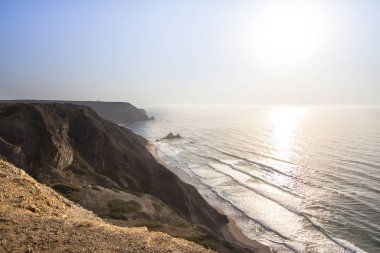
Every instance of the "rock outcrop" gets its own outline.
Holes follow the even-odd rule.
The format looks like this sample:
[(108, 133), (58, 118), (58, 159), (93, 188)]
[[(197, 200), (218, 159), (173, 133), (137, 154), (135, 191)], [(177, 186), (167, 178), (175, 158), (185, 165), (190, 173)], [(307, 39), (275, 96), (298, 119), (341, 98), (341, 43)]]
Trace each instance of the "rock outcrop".
[[(152, 200), (150, 206), (154, 203), (156, 207), (164, 205), (167, 213), (166, 217), (153, 216), (152, 212), (131, 212), (134, 216), (121, 216), (128, 220), (144, 216), (149, 220), (161, 219), (168, 223), (178, 223), (180, 218), (186, 222), (205, 226), (215, 233), (228, 222), (226, 216), (220, 214), (203, 199), (194, 187), (183, 182), (174, 174), (158, 163), (145, 148), (146, 140), (127, 129), (101, 118), (89, 107), (66, 104), (1, 104), (0, 109), (0, 157), (13, 163), (23, 169), (38, 181), (47, 185), (60, 192), (69, 198), (100, 214), (105, 215), (104, 208), (93, 203), (93, 199), (100, 196), (100, 192), (91, 186), (107, 189), (115, 193), (107, 199), (113, 198), (118, 199), (125, 195), (116, 195), (119, 191), (130, 193), (145, 194), (151, 196)], [(174, 221), (168, 221), (167, 217), (179, 217)], [(121, 200), (129, 203), (133, 198)], [(151, 210), (145, 207), (140, 210)]]
[(125, 253), (134, 252), (138, 253), (153, 252), (176, 252), (201, 253), (212, 252), (199, 245), (182, 239), (171, 237), (164, 233), (148, 231), (146, 227), (132, 228), (123, 228), (108, 224), (91, 212), (84, 209), (45, 186), (40, 184), (21, 170), (0, 159), (0, 252), (52, 252), (56, 253), (65, 252), (116, 252)]
[(155, 119), (152, 117), (148, 117), (145, 110), (137, 108), (131, 104), (126, 102), (114, 102), (92, 101), (71, 101), (49, 100), (0, 100), (0, 103), (22, 103), (45, 104), (50, 104), (54, 103), (59, 104), (71, 104), (78, 105), (87, 106), (93, 109), (99, 116), (103, 118), (111, 121), (118, 124), (131, 123), (150, 120)]
[(170, 132), (170, 133), (166, 135), (163, 139), (171, 140), (172, 139), (180, 139), (183, 137), (179, 134), (178, 134)]

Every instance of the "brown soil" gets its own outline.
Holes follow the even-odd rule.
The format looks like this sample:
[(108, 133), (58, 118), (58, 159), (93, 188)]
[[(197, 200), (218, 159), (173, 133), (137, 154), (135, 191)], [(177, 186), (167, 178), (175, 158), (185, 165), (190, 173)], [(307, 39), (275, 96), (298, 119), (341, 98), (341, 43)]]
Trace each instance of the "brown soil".
[(61, 196), (48, 187), (40, 184), (29, 176), (23, 171), (0, 159), (0, 252), (7, 252), (125, 252), (212, 252), (196, 244), (182, 239), (173, 238), (164, 233), (148, 231), (146, 227), (136, 228), (123, 228), (108, 224), (93, 214)]

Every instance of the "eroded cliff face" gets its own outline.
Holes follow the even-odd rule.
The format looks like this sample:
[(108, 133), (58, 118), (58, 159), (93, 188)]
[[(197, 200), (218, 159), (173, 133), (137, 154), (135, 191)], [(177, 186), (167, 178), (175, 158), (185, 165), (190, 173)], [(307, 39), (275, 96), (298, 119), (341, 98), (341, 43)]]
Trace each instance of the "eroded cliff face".
[[(66, 104), (2, 104), (0, 108), (0, 156), (22, 168), (39, 181), (50, 186), (76, 201), (95, 210), (103, 210), (98, 206), (94, 205), (91, 200), (97, 192), (88, 195), (88, 185), (97, 186), (115, 191), (122, 191), (130, 193), (141, 193), (150, 195), (154, 198), (153, 202), (160, 202), (168, 207), (171, 212), (187, 222), (204, 225), (216, 233), (228, 222), (226, 216), (220, 214), (214, 209), (202, 198), (194, 187), (183, 182), (175, 175), (159, 164), (155, 160), (145, 148), (146, 140), (130, 131), (100, 117), (90, 108), (86, 107)], [(151, 220), (156, 219), (153, 212), (137, 212), (136, 217), (145, 216)], [(124, 220), (129, 220), (134, 217), (126, 215)]]
[(148, 231), (146, 227), (132, 228), (123, 228), (108, 224), (89, 211), (84, 209), (45, 186), (40, 184), (21, 170), (0, 159), (0, 252), (121, 252), (125, 253), (130, 252), (172, 252), (205, 253), (210, 251), (197, 244), (181, 239), (171, 237), (164, 233)]
[(4, 151), (0, 154), (6, 157), (17, 165), (23, 168), (29, 173), (36, 177), (37, 173), (36, 170), (42, 167), (53, 167), (59, 169), (63, 169), (72, 163), (74, 155), (73, 149), (70, 143), (68, 132), (69, 127), (67, 123), (55, 113), (45, 111), (43, 107), (21, 106), (11, 106), (4, 110), (0, 110), (0, 123), (1, 127), (0, 142)]

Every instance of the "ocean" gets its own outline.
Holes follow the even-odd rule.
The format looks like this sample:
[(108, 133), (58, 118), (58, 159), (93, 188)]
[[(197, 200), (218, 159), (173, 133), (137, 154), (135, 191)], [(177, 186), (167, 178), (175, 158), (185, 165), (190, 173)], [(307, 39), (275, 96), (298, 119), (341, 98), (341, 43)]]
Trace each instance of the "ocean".
[[(149, 115), (155, 116), (156, 120), (138, 123), (127, 126), (137, 133), (148, 139), (156, 142), (158, 155), (183, 180), (195, 186), (207, 201), (235, 220), (237, 225), (247, 237), (257, 240), (279, 252), (363, 252), (376, 253), (380, 252), (380, 108), (373, 107), (176, 107), (146, 108)], [(178, 133), (184, 138), (171, 140), (161, 140), (170, 132)]]

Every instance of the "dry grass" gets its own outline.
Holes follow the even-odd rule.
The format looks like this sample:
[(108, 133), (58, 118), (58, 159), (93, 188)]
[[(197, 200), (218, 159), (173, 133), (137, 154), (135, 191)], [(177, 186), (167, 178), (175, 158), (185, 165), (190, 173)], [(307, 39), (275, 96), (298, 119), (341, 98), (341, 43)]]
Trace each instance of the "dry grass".
[[(189, 252), (210, 252), (201, 246), (185, 240), (171, 237), (164, 233), (148, 231), (145, 227), (139, 228), (123, 228), (108, 224), (93, 214), (61, 196), (49, 188), (40, 184), (20, 170), (8, 163), (0, 160), (0, 230), (1, 234), (0, 247), (0, 252), (106, 252), (118, 252), (122, 253), (137, 252)], [(112, 208), (125, 211), (126, 206), (136, 208), (135, 204), (114, 202)], [(66, 185), (60, 190), (74, 190)]]

